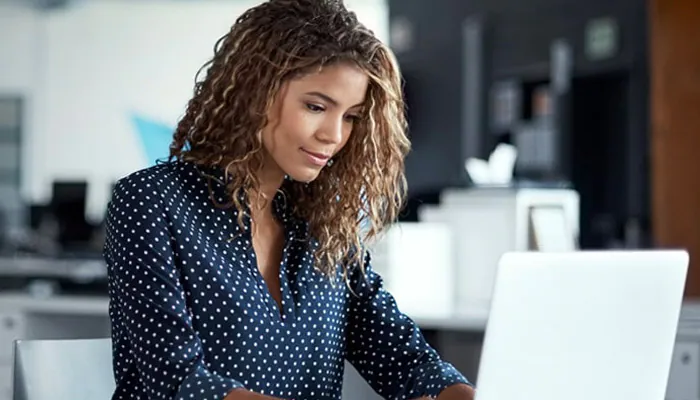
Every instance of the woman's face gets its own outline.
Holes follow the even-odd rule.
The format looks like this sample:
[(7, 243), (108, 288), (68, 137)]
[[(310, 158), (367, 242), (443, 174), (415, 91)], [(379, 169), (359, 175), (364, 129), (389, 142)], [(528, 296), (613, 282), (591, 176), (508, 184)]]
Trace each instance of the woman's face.
[(267, 154), (263, 180), (282, 180), (285, 174), (297, 181), (310, 182), (314, 180), (332, 157), (340, 151), (348, 141), (356, 121), (361, 115), (368, 84), (368, 77), (363, 71), (349, 64), (340, 63), (325, 67), (319, 72), (315, 72), (287, 82), (283, 85), (268, 115), (269, 123), (262, 133), (263, 147)]

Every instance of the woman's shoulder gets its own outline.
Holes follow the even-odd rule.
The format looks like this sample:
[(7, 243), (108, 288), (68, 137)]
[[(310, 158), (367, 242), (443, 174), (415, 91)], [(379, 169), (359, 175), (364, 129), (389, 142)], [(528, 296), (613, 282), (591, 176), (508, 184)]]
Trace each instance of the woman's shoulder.
[[(167, 161), (131, 173), (118, 180), (112, 194), (112, 201), (113, 207), (126, 207), (132, 210), (141, 209), (149, 213), (153, 211), (152, 207), (157, 207), (163, 212), (167, 213), (171, 210), (183, 210), (194, 207), (201, 209), (202, 204), (213, 194), (217, 195), (217, 200), (221, 203), (225, 202), (224, 194), (225, 186), (211, 181), (211, 177), (219, 179), (213, 168), (202, 167), (189, 162), (179, 161)], [(214, 208), (213, 202), (210, 207)]]
[(117, 180), (117, 186), (125, 183), (146, 185), (146, 184), (155, 182), (158, 183), (165, 183), (178, 178), (179, 172), (186, 168), (191, 168), (188, 163), (177, 161), (168, 161), (166, 162), (160, 162), (154, 165), (134, 171), (124, 176)]
[(152, 166), (135, 171), (117, 180), (113, 196), (117, 195), (125, 191), (135, 191), (148, 194), (152, 194), (158, 192), (166, 195), (173, 191), (194, 180), (201, 178), (198, 167), (191, 163), (180, 161), (165, 161)]

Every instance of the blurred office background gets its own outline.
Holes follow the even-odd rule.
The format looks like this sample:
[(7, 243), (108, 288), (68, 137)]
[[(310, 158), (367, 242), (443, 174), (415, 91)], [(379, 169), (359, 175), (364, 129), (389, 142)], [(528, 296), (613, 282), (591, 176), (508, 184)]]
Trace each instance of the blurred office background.
[[(348, 7), (396, 52), (403, 73), (413, 149), (406, 163), (411, 198), (400, 222), (375, 248), (377, 266), (406, 312), (421, 324), (429, 340), (464, 373), (475, 379), (497, 258), (505, 251), (680, 247), (690, 250), (691, 262), (683, 324), (688, 323), (675, 353), (668, 400), (700, 399), (700, 334), (694, 331), (695, 300), (700, 294), (700, 156), (700, 3), (693, 0), (345, 0)], [(236, 17), (260, 0), (0, 0), (0, 400), (10, 400), (13, 339), (77, 339), (109, 336), (105, 274), (101, 258), (104, 210), (117, 179), (166, 156), (171, 133), (191, 94), (196, 71), (211, 56), (215, 40), (227, 31)], [(367, 390), (351, 375), (347, 390)], [(434, 272), (428, 279), (412, 272), (429, 268)]]

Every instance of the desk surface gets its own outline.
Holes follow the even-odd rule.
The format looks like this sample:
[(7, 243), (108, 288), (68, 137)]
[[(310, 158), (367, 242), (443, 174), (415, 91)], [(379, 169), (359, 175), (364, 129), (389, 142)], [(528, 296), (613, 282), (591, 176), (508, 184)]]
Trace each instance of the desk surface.
[[(108, 315), (109, 301), (107, 297), (93, 296), (61, 295), (46, 297), (31, 296), (21, 292), (0, 292), (0, 311), (8, 311), (44, 314), (63, 314), (70, 315), (103, 316)], [(454, 318), (432, 318), (420, 317), (414, 319), (419, 326), (424, 329), (464, 331), (480, 332), (485, 330), (488, 318), (484, 312), (479, 314), (455, 316)], [(691, 301), (684, 304), (679, 325), (679, 334), (691, 332), (695, 335), (700, 335), (700, 303)]]
[(0, 256), (0, 277), (4, 276), (13, 277), (33, 277), (58, 278), (69, 279), (78, 282), (89, 282), (100, 279), (106, 278), (107, 272), (106, 268), (103, 262), (99, 260), (89, 259), (57, 259), (19, 256), (15, 257)]
[[(0, 311), (12, 311), (42, 314), (61, 314), (95, 316), (107, 316), (109, 301), (107, 297), (92, 296), (60, 295), (45, 297), (31, 296), (25, 293), (17, 292), (0, 292)], [(424, 329), (470, 331), (484, 331), (486, 324), (486, 316), (482, 315), (466, 316), (451, 318), (415, 318), (416, 323)]]
[(107, 297), (91, 296), (79, 296), (61, 295), (46, 297), (31, 296), (25, 293), (9, 292), (0, 293), (0, 311), (10, 311), (26, 313), (45, 314), (60, 314), (73, 315), (96, 316), (107, 316), (109, 302)]

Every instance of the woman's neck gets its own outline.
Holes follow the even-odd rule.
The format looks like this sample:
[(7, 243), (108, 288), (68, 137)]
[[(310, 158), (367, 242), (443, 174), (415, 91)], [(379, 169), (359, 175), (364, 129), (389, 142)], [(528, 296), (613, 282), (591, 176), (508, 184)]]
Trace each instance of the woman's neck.
[(253, 240), (259, 235), (264, 235), (280, 223), (273, 211), (273, 200), (280, 185), (274, 186), (265, 186), (261, 185), (260, 190), (249, 193), (250, 218), (251, 217)]
[(261, 191), (252, 191), (248, 196), (251, 215), (255, 219), (272, 215), (272, 205), (274, 197), (276, 191), (272, 192), (259, 190)]
[(272, 202), (277, 192), (281, 187), (284, 180), (284, 172), (277, 168), (264, 168), (258, 175), (259, 187), (248, 195), (252, 217), (264, 217), (272, 215)]

